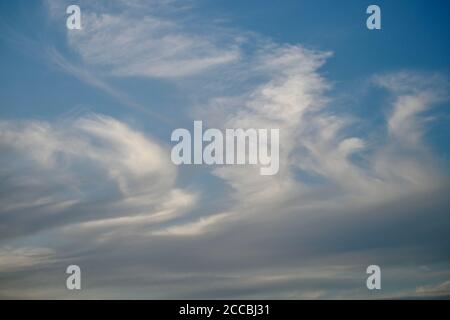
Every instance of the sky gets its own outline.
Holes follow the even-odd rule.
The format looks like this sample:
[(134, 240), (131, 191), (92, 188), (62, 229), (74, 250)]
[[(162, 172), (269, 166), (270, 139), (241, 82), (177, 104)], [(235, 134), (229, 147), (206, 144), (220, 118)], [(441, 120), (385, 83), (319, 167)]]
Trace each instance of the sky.
[[(80, 0), (0, 1), (0, 299), (319, 299), (450, 298), (450, 224), (449, 175), (450, 157), (449, 48), (450, 4), (443, 0), (355, 1), (299, 0), (295, 1), (177, 0)], [(261, 176), (256, 166), (173, 165), (170, 157), (172, 132), (178, 128), (193, 129), (193, 120), (201, 120), (207, 128), (280, 128), (280, 171), (274, 176)], [(66, 289), (66, 269), (71, 264), (82, 269), (82, 290)], [(382, 290), (366, 289), (366, 267), (378, 264), (382, 275)], [(373, 3), (381, 8), (382, 30), (368, 30), (366, 8)], [(66, 8), (72, 4), (80, 5), (82, 30), (68, 30)]]

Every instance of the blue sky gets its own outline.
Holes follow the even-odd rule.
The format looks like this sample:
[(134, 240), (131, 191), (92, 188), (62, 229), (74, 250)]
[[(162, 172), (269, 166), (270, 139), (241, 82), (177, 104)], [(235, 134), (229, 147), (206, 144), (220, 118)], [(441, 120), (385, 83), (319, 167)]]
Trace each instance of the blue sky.
[[(1, 1), (0, 6), (0, 158), (1, 168), (0, 297), (131, 298), (368, 298), (450, 296), (448, 175), (450, 162), (448, 77), (450, 52), (448, 37), (450, 8), (447, 1), (378, 1), (382, 14), (382, 30), (370, 31), (365, 26), (369, 1), (200, 1), (154, 0), (80, 1), (83, 30), (67, 30), (65, 9), (72, 1)], [(178, 127), (192, 128), (193, 120), (203, 120), (209, 127), (278, 126), (282, 134), (280, 175), (262, 178), (251, 167), (174, 166), (170, 160), (170, 133)], [(89, 278), (89, 286), (76, 295), (63, 289), (65, 265), (78, 264)], [(365, 267), (379, 263), (386, 277), (384, 289), (376, 294), (365, 289)]]
[[(222, 26), (255, 32), (276, 42), (293, 44), (300, 43), (315, 49), (334, 52), (333, 56), (321, 70), (333, 82), (335, 91), (353, 92), (351, 97), (346, 97), (342, 107), (362, 116), (368, 115), (378, 117), (379, 108), (369, 107), (374, 100), (384, 98), (373, 89), (368, 93), (365, 84), (373, 74), (405, 69), (449, 73), (449, 44), (445, 40), (450, 21), (448, 3), (438, 0), (434, 6), (423, 1), (397, 2), (387, 1), (378, 2), (383, 8), (383, 30), (371, 33), (364, 27), (367, 15), (362, 14), (371, 1), (348, 1), (344, 4), (328, 1), (285, 1), (281, 7), (276, 1), (265, 1), (264, 5), (257, 5), (253, 2), (229, 1), (197, 1), (195, 5), (194, 16), (199, 20), (206, 16), (210, 20), (218, 20)], [(39, 1), (27, 2), (18, 1), (14, 3), (2, 2), (2, 22), (5, 27), (2, 45), (2, 103), (15, 105), (0, 110), (2, 117), (8, 118), (37, 116), (54, 117), (79, 107), (113, 115), (131, 114), (138, 119), (141, 115), (125, 110), (112, 98), (65, 74), (43, 61), (42, 52), (47, 46), (53, 46), (70, 55), (64, 40), (64, 30), (49, 22), (46, 10)], [(124, 86), (136, 100), (150, 104), (170, 117), (185, 103), (183, 94), (174, 89), (171, 83), (149, 79), (128, 79), (118, 82), (118, 86)], [(439, 150), (445, 152), (444, 157), (448, 158), (448, 122), (444, 114), (443, 123), (433, 124), (438, 131), (431, 129), (434, 142), (440, 145)], [(10, 39), (15, 34), (31, 42), (22, 47)], [(52, 90), (48, 90), (48, 83), (52, 83)], [(36, 106), (30, 109), (30, 100)], [(355, 91), (360, 93), (355, 97)], [(160, 109), (170, 109), (165, 112)]]

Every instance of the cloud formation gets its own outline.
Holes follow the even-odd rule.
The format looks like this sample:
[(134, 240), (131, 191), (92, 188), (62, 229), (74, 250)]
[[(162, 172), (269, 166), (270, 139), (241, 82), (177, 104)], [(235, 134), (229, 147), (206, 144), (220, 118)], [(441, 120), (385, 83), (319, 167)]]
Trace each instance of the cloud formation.
[[(155, 6), (141, 1), (131, 2), (122, 2), (112, 3), (83, 3), (83, 30), (68, 31), (67, 35), (69, 46), (80, 55), (84, 62), (97, 68), (101, 72), (116, 76), (171, 78), (183, 77), (197, 74), (210, 68), (231, 62), (237, 59), (240, 54), (237, 41), (224, 47), (218, 43), (223, 43), (221, 33), (215, 32), (213, 37), (211, 33), (194, 33), (190, 25), (170, 18), (171, 15), (184, 11), (183, 8), (171, 6), (172, 2), (162, 2)], [(56, 4), (52, 1), (48, 1), (48, 7), (55, 17), (61, 17), (61, 11), (64, 7), (63, 3)], [(140, 14), (137, 18), (136, 14), (137, 10)]]
[(1, 173), (4, 182), (2, 186), (2, 237), (14, 237), (53, 227), (75, 226), (79, 228), (100, 228), (109, 232), (116, 227), (143, 227), (171, 219), (180, 215), (195, 203), (195, 194), (184, 191), (176, 187), (176, 168), (167, 161), (168, 151), (157, 143), (121, 122), (106, 116), (93, 115), (75, 119), (67, 119), (57, 123), (51, 123), (43, 121), (0, 121), (0, 148), (2, 152), (2, 166)]
[[(53, 59), (63, 70), (133, 106), (127, 94), (117, 93), (108, 83), (109, 79), (156, 78), (174, 82), (186, 97), (202, 97), (184, 107), (190, 111), (187, 122), (201, 118), (208, 126), (218, 128), (280, 128), (280, 173), (275, 176), (261, 176), (255, 166), (175, 167), (170, 161), (169, 146), (155, 138), (149, 130), (137, 130), (118, 117), (98, 114), (55, 120), (0, 120), (0, 272), (0, 297), (71, 298), (71, 293), (60, 287), (64, 280), (60, 273), (69, 264), (78, 264), (86, 271), (88, 287), (80, 293), (83, 298), (371, 298), (364, 285), (367, 264), (383, 265), (383, 278), (393, 285), (377, 297), (424, 295), (446, 292), (449, 278), (449, 184), (447, 170), (427, 143), (424, 114), (448, 99), (448, 86), (444, 77), (410, 71), (384, 73), (370, 79), (373, 88), (383, 89), (389, 97), (377, 107), (386, 111), (382, 123), (374, 124), (376, 135), (359, 132), (353, 128), (366, 120), (338, 110), (331, 81), (322, 72), (333, 53), (308, 48), (303, 45), (276, 43), (261, 36), (230, 28), (220, 28), (205, 20), (200, 25), (188, 15), (191, 2), (165, 1), (121, 1), (111, 2), (83, 1), (83, 31), (65, 33), (67, 47), (76, 58), (53, 51)], [(51, 17), (59, 21), (65, 17), (65, 1), (45, 1)], [(430, 286), (430, 279), (442, 285)]]

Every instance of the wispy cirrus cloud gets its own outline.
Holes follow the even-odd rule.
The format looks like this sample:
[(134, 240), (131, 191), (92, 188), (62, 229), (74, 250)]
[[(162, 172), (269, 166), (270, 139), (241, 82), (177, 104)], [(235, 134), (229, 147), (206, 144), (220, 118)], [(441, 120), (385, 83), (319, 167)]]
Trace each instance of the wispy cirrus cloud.
[[(341, 208), (380, 205), (416, 194), (432, 192), (448, 186), (448, 177), (442, 174), (443, 168), (430, 150), (424, 140), (425, 127), (422, 120), (422, 114), (437, 104), (448, 101), (448, 86), (444, 78), (436, 75), (432, 76), (414, 72), (401, 72), (375, 76), (372, 84), (386, 89), (390, 95), (390, 110), (377, 129), (384, 134), (377, 136), (377, 142), (356, 134), (352, 128), (357, 119), (350, 114), (333, 112), (333, 97), (327, 93), (331, 85), (319, 72), (331, 53), (309, 50), (301, 46), (272, 46), (255, 57), (256, 65), (248, 65), (248, 69), (264, 73), (269, 80), (258, 83), (252, 88), (238, 96), (211, 98), (207, 121), (212, 127), (233, 128), (279, 128), (281, 133), (280, 174), (269, 177), (257, 175), (254, 167), (225, 166), (214, 169), (212, 173), (222, 179), (233, 188), (232, 198), (235, 202), (235, 214), (230, 214), (230, 220), (246, 219), (246, 215), (272, 214), (275, 209), (281, 216), (280, 205), (287, 214), (293, 209), (301, 211), (313, 207), (317, 209), (330, 207)], [(311, 183), (311, 178), (315, 179), (319, 183)]]
[[(191, 24), (185, 22), (181, 19), (173, 19), (172, 14), (183, 11), (183, 6), (179, 6), (180, 2), (170, 1), (166, 3), (155, 2), (154, 6), (148, 3), (137, 2), (102, 3), (98, 2), (86, 4), (83, 8), (83, 28), (74, 32), (68, 30), (67, 35), (69, 46), (78, 53), (86, 64), (96, 68), (100, 72), (115, 76), (170, 78), (183, 77), (198, 74), (211, 68), (232, 62), (240, 57), (239, 41), (231, 41), (232, 37), (225, 32), (217, 29), (213, 37), (211, 31), (199, 33), (199, 30), (194, 31)], [(48, 1), (48, 7), (53, 16), (61, 18), (61, 13), (64, 8), (64, 4)], [(229, 40), (224, 48), (223, 44), (225, 39)], [(120, 11), (116, 10), (119, 5)]]
[[(2, 191), (2, 237), (15, 237), (53, 227), (63, 227), (68, 226), (89, 229), (103, 229), (128, 225), (132, 228), (138, 226), (142, 227), (171, 219), (180, 215), (195, 204), (195, 194), (176, 188), (176, 168), (166, 161), (168, 150), (121, 122), (105, 116), (94, 115), (76, 119), (67, 119), (61, 122), (53, 123), (42, 121), (0, 121), (0, 148), (3, 153), (1, 174), (3, 178)], [(33, 215), (27, 215), (32, 210)]]
[[(107, 81), (152, 78), (177, 83), (183, 94), (202, 98), (193, 103), (187, 99), (184, 108), (190, 111), (188, 121), (202, 118), (208, 126), (219, 128), (279, 128), (281, 133), (280, 171), (278, 175), (261, 177), (255, 167), (176, 168), (171, 164), (167, 146), (153, 138), (151, 132), (138, 131), (120, 119), (98, 114), (62, 120), (4, 120), (0, 122), (1, 240), (15, 249), (0, 251), (13, 265), (46, 265), (45, 254), (51, 253), (46, 269), (35, 269), (24, 282), (21, 272), (12, 271), (1, 281), (5, 288), (17, 288), (12, 295), (42, 297), (71, 296), (59, 287), (58, 275), (68, 262), (90, 269), (90, 288), (80, 293), (85, 298), (334, 298), (371, 297), (364, 286), (365, 267), (371, 263), (383, 264), (383, 275), (395, 288), (376, 297), (405, 296), (416, 291), (434, 291), (428, 284), (439, 275), (417, 267), (417, 263), (440, 272), (448, 266), (448, 176), (426, 141), (423, 114), (448, 99), (448, 88), (445, 78), (411, 71), (386, 73), (373, 78), (372, 84), (385, 89), (391, 99), (376, 107), (387, 111), (381, 123), (374, 126), (379, 133), (375, 142), (370, 135), (361, 135), (353, 127), (361, 119), (336, 109), (332, 82), (322, 73), (333, 53), (310, 49), (301, 44), (277, 43), (255, 33), (247, 40), (247, 31), (220, 27), (187, 15), (193, 2), (163, 1), (136, 1), (82, 1), (83, 31), (64, 31), (67, 48), (73, 57), (50, 50), (49, 55), (59, 68), (130, 106), (137, 106), (124, 90), (118, 90)], [(46, 1), (51, 17), (61, 23), (65, 16), (65, 1)], [(30, 253), (22, 247), (24, 241), (46, 249)], [(204, 207), (202, 201), (208, 196), (221, 205)], [(36, 293), (29, 283), (45, 289)], [(64, 259), (64, 263), (53, 265), (54, 259)], [(183, 183), (178, 179), (185, 174)]]

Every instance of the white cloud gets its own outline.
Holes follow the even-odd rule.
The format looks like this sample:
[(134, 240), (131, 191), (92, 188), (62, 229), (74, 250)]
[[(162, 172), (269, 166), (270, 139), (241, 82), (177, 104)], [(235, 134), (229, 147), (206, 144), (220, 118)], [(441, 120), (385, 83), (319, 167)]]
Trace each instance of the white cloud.
[[(143, 9), (138, 2), (122, 1), (107, 5), (96, 3), (86, 4), (84, 31), (68, 33), (69, 46), (78, 52), (86, 63), (115, 76), (179, 77), (203, 72), (211, 66), (232, 62), (246, 72), (245, 79), (260, 79), (244, 86), (238, 95), (213, 97), (200, 113), (211, 126), (226, 128), (280, 128), (280, 172), (277, 176), (263, 177), (257, 174), (257, 167), (219, 167), (212, 172), (233, 188), (232, 197), (236, 204), (229, 209), (243, 218), (272, 211), (281, 206), (289, 213), (290, 208), (339, 206), (344, 207), (378, 205), (419, 192), (428, 192), (447, 182), (439, 171), (439, 166), (424, 142), (420, 113), (431, 108), (434, 104), (447, 99), (447, 86), (440, 77), (408, 72), (386, 74), (375, 77), (376, 84), (389, 90), (393, 96), (392, 111), (386, 119), (384, 141), (375, 148), (373, 142), (352, 133), (351, 127), (355, 120), (352, 116), (332, 111), (333, 99), (328, 93), (331, 83), (321, 75), (320, 69), (333, 54), (307, 49), (300, 45), (279, 45), (258, 37), (253, 51), (243, 56), (235, 40), (239, 34), (217, 34), (218, 41), (184, 24), (174, 14), (174, 2), (163, 2), (157, 8)], [(201, 234), (208, 228), (214, 228), (216, 223), (223, 225), (235, 219), (213, 219), (214, 215), (170, 227), (163, 232), (170, 234)], [(312, 185), (298, 177), (301, 172), (321, 179), (320, 185)], [(364, 164), (354, 161), (359, 156)], [(112, 223), (125, 220), (106, 220)], [(236, 75), (238, 82), (243, 79)]]
[[(171, 18), (172, 12), (176, 13), (182, 9), (173, 2), (155, 2), (154, 7), (147, 4), (143, 7), (141, 1), (131, 2), (122, 1), (115, 4), (96, 2), (82, 4), (82, 30), (68, 30), (67, 34), (69, 46), (80, 55), (85, 63), (100, 72), (115, 76), (130, 76), (168, 78), (178, 78), (197, 74), (211, 68), (232, 62), (239, 58), (240, 52), (237, 43), (230, 43), (223, 45), (223, 38), (228, 38), (227, 34), (219, 35), (217, 30), (213, 37), (211, 32), (202, 33), (191, 31), (191, 26), (183, 23), (178, 19)], [(49, 1), (47, 6), (51, 15), (59, 17), (63, 9), (62, 5)]]
[[(426, 193), (440, 188), (447, 183), (437, 162), (423, 140), (424, 131), (420, 118), (421, 112), (431, 109), (434, 105), (447, 99), (445, 82), (438, 77), (429, 77), (414, 72), (391, 74), (376, 77), (376, 83), (389, 89), (393, 96), (392, 111), (386, 119), (387, 134), (377, 146), (367, 138), (352, 134), (352, 127), (356, 120), (350, 115), (332, 112), (333, 99), (327, 95), (329, 83), (318, 71), (330, 54), (306, 49), (301, 46), (279, 46), (273, 45), (258, 54), (255, 66), (246, 66), (252, 70), (265, 74), (269, 80), (238, 96), (215, 98), (211, 100), (212, 107), (208, 114), (211, 126), (220, 125), (225, 128), (280, 128), (280, 173), (272, 178), (258, 175), (255, 168), (226, 166), (215, 169), (213, 173), (228, 183), (234, 189), (235, 211), (244, 219), (248, 216), (290, 212), (290, 207), (301, 208), (315, 207), (320, 208), (346, 208), (378, 205), (419, 193)], [(297, 175), (299, 170), (321, 179), (319, 185), (312, 184)], [(361, 161), (355, 161), (354, 156), (359, 156)]]
[[(11, 192), (2, 197), (2, 215), (12, 217), (18, 215), (31, 222), (42, 220), (36, 227), (43, 228), (50, 212), (54, 212), (53, 218), (61, 214), (59, 223), (63, 225), (74, 224), (79, 227), (101, 227), (138, 226), (143, 227), (177, 217), (194, 205), (196, 196), (176, 187), (176, 169), (169, 161), (168, 150), (121, 122), (109, 117), (97, 115), (74, 119), (69, 119), (54, 123), (39, 121), (0, 121), (0, 146), (4, 163), (0, 173), (8, 180), (6, 186)], [(12, 219), (10, 229), (15, 230), (18, 222)], [(34, 216), (26, 216), (24, 211), (34, 211)], [(8, 220), (4, 226), (8, 228)]]
[(205, 233), (211, 231), (209, 227), (217, 224), (229, 218), (233, 215), (229, 213), (222, 213), (206, 217), (202, 217), (196, 221), (185, 224), (177, 225), (172, 226), (165, 229), (155, 231), (150, 234), (160, 236), (162, 235), (185, 236), (197, 236)]
[(434, 104), (448, 100), (448, 86), (445, 80), (438, 75), (421, 74), (412, 72), (399, 72), (399, 73), (383, 75), (375, 77), (374, 80), (378, 85), (385, 88), (394, 94), (395, 98), (392, 112), (388, 120), (388, 129), (392, 139), (404, 148), (419, 148), (423, 146), (421, 140), (423, 133), (423, 125), (420, 116), (423, 112), (430, 109)]
[[(439, 78), (413, 73), (388, 74), (377, 77), (375, 82), (391, 92), (390, 113), (378, 128), (380, 141), (356, 134), (352, 127), (358, 120), (333, 108), (334, 99), (327, 91), (332, 85), (319, 71), (332, 54), (308, 49), (300, 45), (278, 45), (256, 36), (246, 43), (246, 54), (237, 47), (241, 33), (197, 27), (173, 13), (172, 0), (149, 7), (145, 1), (122, 1), (110, 2), (82, 1), (85, 22), (83, 32), (68, 32), (69, 47), (80, 55), (82, 63), (73, 63), (58, 54), (52, 55), (59, 67), (131, 106), (133, 102), (102, 80), (109, 76), (162, 77), (179, 82), (180, 77), (199, 75), (219, 88), (200, 112), (208, 124), (215, 127), (281, 128), (281, 167), (278, 176), (262, 177), (256, 167), (222, 167), (213, 169), (214, 179), (192, 176), (192, 172), (210, 172), (203, 168), (188, 168), (187, 178), (197, 187), (195, 191), (179, 187), (176, 168), (171, 165), (168, 150), (148, 137), (120, 121), (100, 115), (58, 122), (40, 121), (4, 121), (0, 123), (1, 218), (0, 235), (4, 241), (51, 242), (58, 258), (66, 253), (77, 263), (107, 268), (91, 274), (92, 290), (83, 292), (84, 297), (187, 297), (288, 297), (354, 297), (360, 295), (366, 266), (374, 260), (385, 265), (401, 265), (397, 278), (405, 271), (404, 261), (439, 260), (435, 271), (446, 267), (448, 207), (446, 181), (425, 140), (421, 113), (447, 98), (447, 87)], [(39, 294), (25, 281), (17, 279), (4, 286), (18, 288), (13, 295), (60, 296), (54, 289)], [(35, 264), (36, 258), (13, 258), (33, 255), (0, 251), (10, 262), (9, 267)], [(190, 95), (204, 97), (209, 94), (192, 76), (187, 82), (192, 83)], [(64, 2), (51, 2), (51, 14), (64, 20)], [(231, 65), (233, 69), (218, 76), (208, 71), (214, 67)], [(420, 274), (413, 266), (407, 280), (417, 279)], [(47, 285), (53, 288), (58, 279), (51, 279)], [(40, 274), (31, 274), (35, 284)], [(319, 182), (307, 181), (310, 176)]]

